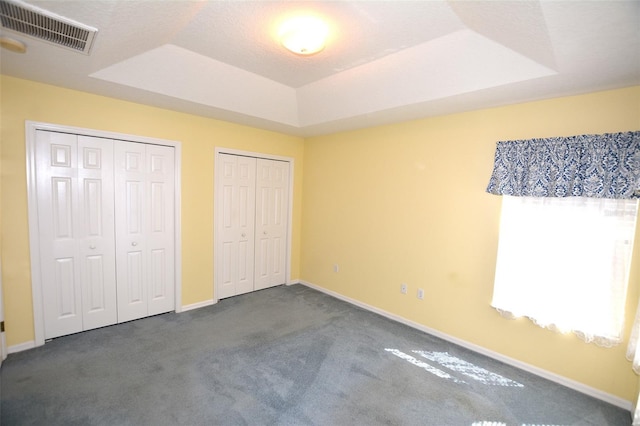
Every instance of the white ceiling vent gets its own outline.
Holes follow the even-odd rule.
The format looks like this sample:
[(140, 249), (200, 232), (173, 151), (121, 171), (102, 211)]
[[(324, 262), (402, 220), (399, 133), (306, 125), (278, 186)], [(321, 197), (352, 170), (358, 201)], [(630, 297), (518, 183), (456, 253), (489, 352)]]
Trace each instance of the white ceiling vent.
[(0, 0), (0, 19), (2, 27), (28, 36), (36, 38), (61, 47), (88, 55), (98, 30), (94, 28), (57, 15), (45, 10), (17, 0)]

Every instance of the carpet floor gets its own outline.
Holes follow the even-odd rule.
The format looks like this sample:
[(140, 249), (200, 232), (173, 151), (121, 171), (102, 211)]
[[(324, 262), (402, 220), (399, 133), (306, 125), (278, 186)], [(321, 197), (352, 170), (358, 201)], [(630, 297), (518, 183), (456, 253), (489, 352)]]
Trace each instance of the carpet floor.
[(0, 371), (1, 425), (406, 425), (471, 426), (630, 425), (630, 413), (624, 410), (331, 297), (301, 285), (279, 287), (222, 300), (215, 305), (178, 314), (170, 313), (55, 339), (40, 347), (8, 356)]

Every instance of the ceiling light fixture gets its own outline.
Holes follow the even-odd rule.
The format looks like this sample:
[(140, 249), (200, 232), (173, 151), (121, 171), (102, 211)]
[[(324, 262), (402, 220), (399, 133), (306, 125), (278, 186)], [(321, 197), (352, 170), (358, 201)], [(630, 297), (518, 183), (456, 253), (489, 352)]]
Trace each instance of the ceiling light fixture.
[(27, 48), (26, 44), (18, 40), (3, 36), (0, 39), (0, 47), (8, 50), (13, 52), (22, 54), (26, 52)]
[(328, 33), (328, 27), (321, 19), (311, 16), (299, 16), (286, 20), (280, 27), (278, 35), (283, 46), (295, 54), (307, 56), (317, 53), (324, 49), (326, 40)]

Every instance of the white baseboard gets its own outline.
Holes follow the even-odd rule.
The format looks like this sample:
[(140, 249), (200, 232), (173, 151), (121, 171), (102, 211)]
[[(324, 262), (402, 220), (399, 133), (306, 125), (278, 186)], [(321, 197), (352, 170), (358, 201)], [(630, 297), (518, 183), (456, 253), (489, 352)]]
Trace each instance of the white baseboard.
[(191, 310), (200, 308), (213, 305), (218, 302), (216, 301), (218, 300), (210, 299), (204, 301), (182, 306), (181, 312), (185, 312)]
[(453, 343), (473, 351), (544, 378), (572, 389), (616, 406), (631, 412), (633, 408), (632, 402), (565, 377), (526, 363), (499, 353), (428, 327), (375, 307), (305, 281), (300, 280), (299, 283), (313, 289), (398, 322)]
[(35, 341), (31, 340), (33, 341), (29, 341), (14, 345), (8, 347), (8, 353), (10, 354), (20, 352), (25, 350), (32, 349), (36, 347)]

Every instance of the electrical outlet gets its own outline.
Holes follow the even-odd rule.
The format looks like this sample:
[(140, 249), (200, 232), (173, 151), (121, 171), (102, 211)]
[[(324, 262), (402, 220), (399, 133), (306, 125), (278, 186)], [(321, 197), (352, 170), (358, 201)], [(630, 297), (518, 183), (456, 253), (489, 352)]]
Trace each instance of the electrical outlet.
[(425, 299), (424, 298), (424, 290), (422, 289), (418, 289), (417, 292), (417, 298), (421, 300)]
[(403, 283), (401, 285), (401, 293), (403, 294), (407, 294), (407, 284)]
[(339, 266), (338, 264), (334, 264), (333, 267), (333, 269), (335, 273), (339, 272)]

